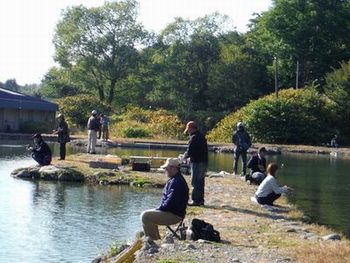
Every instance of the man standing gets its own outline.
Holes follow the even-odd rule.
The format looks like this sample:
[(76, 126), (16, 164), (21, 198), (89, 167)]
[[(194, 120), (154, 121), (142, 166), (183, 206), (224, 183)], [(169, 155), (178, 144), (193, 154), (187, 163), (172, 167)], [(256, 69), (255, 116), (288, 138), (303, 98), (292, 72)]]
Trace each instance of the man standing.
[(93, 110), (89, 119), (88, 120), (87, 126), (88, 130), (88, 140), (87, 153), (95, 154), (95, 148), (97, 140), (97, 131), (98, 133), (100, 126), (100, 122), (98, 117), (97, 119), (97, 111), (95, 110)]
[(246, 175), (247, 157), (247, 150), (250, 148), (251, 144), (251, 140), (249, 135), (246, 131), (242, 122), (238, 122), (237, 127), (237, 129), (234, 133), (232, 137), (232, 143), (235, 144), (234, 153), (234, 158), (233, 171), (236, 176), (237, 174), (238, 162), (240, 155), (242, 158), (242, 173), (244, 177)]
[(246, 181), (250, 180), (250, 182), (258, 185), (265, 179), (266, 175), (266, 161), (265, 156), (267, 151), (265, 147), (262, 147), (258, 149), (258, 154), (253, 156), (252, 157), (249, 161), (247, 165), (247, 167), (251, 169), (251, 173), (246, 175)]
[(141, 219), (145, 235), (149, 237), (153, 240), (160, 239), (158, 225), (172, 225), (177, 223), (181, 221), (184, 217), (186, 212), (186, 208), (189, 197), (189, 190), (186, 182), (180, 171), (180, 161), (176, 158), (168, 158), (165, 164), (161, 168), (165, 169), (166, 173), (169, 178), (164, 188), (161, 202), (160, 206), (156, 209), (152, 209), (144, 211), (141, 215)]
[(68, 125), (64, 118), (63, 114), (59, 114), (57, 118), (57, 129), (53, 132), (58, 135), (58, 141), (60, 145), (60, 159), (58, 160), (65, 160), (66, 152), (66, 143), (70, 141)]
[(109, 137), (109, 133), (108, 122), (109, 124), (108, 117), (106, 115), (102, 114), (100, 116), (100, 121), (101, 129), (100, 129), (102, 132), (102, 137), (103, 141), (108, 141)]
[(188, 133), (190, 137), (187, 150), (184, 154), (184, 159), (190, 158), (191, 168), (191, 173), (192, 195), (192, 202), (188, 204), (191, 206), (200, 206), (204, 205), (204, 198), (205, 176), (208, 165), (208, 150), (206, 138), (204, 136), (198, 129), (197, 125), (193, 120), (187, 123), (184, 133)]

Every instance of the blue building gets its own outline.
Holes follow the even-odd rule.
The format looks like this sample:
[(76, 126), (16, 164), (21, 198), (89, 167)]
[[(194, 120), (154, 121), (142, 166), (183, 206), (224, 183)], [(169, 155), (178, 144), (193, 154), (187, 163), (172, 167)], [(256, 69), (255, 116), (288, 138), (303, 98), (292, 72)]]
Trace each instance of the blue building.
[(0, 88), (0, 132), (33, 132), (37, 126), (37, 132), (50, 131), (55, 127), (55, 115), (58, 110), (58, 105), (44, 100), (26, 95), (2, 88)]

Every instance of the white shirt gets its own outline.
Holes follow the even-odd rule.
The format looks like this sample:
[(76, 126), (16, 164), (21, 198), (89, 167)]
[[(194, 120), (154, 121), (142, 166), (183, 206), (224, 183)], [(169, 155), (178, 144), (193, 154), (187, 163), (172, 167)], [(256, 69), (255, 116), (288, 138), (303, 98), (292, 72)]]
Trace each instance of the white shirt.
[(285, 186), (281, 187), (279, 186), (277, 181), (275, 177), (269, 174), (267, 176), (259, 186), (255, 194), (258, 197), (265, 197), (269, 195), (269, 194), (273, 192), (276, 194), (280, 194), (285, 193), (288, 191), (288, 187)]

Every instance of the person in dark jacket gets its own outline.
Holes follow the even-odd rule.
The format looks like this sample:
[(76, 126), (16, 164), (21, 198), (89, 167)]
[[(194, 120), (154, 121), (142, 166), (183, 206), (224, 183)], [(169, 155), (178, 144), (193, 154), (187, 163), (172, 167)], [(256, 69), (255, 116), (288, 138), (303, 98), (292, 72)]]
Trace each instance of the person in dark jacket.
[(250, 148), (251, 144), (251, 140), (249, 135), (246, 131), (242, 122), (237, 123), (237, 129), (234, 133), (232, 137), (232, 143), (235, 144), (234, 153), (233, 171), (235, 175), (237, 175), (238, 163), (239, 158), (241, 155), (242, 159), (242, 175), (244, 176), (246, 175), (247, 159), (247, 150)]
[(52, 155), (51, 151), (49, 147), (46, 143), (42, 138), (41, 134), (34, 134), (32, 137), (32, 138), (34, 142), (34, 147), (32, 147), (28, 146), (28, 150), (32, 151), (32, 157), (39, 165), (43, 166), (48, 165), (50, 164), (52, 159)]
[(247, 165), (247, 167), (251, 169), (251, 173), (246, 175), (246, 181), (250, 181), (251, 183), (259, 185), (265, 178), (266, 176), (266, 160), (265, 156), (267, 151), (265, 147), (261, 147), (258, 151), (258, 154), (254, 155), (249, 161)]
[(68, 125), (64, 118), (63, 114), (59, 114), (57, 118), (57, 127), (55, 131), (54, 129), (54, 133), (58, 135), (58, 141), (60, 145), (60, 159), (58, 160), (65, 160), (66, 152), (66, 143), (70, 141)]
[(198, 126), (193, 120), (187, 123), (184, 133), (189, 133), (190, 137), (187, 150), (184, 154), (183, 158), (185, 159), (190, 158), (191, 170), (192, 197), (192, 202), (189, 203), (190, 206), (200, 206), (204, 205), (204, 197), (205, 177), (208, 165), (208, 150), (207, 141), (204, 135), (198, 130)]
[(179, 159), (175, 158), (168, 158), (165, 164), (161, 168), (165, 169), (166, 173), (169, 178), (163, 190), (163, 192), (160, 206), (156, 209), (152, 209), (144, 211), (141, 215), (141, 219), (145, 235), (149, 237), (154, 240), (160, 239), (158, 225), (172, 225), (177, 223), (181, 221), (185, 216), (187, 204), (189, 197), (189, 190), (186, 182), (180, 171), (180, 163)]
[(97, 133), (100, 129), (100, 121), (97, 115), (97, 111), (95, 110), (93, 110), (89, 119), (88, 120), (87, 126), (88, 130), (88, 138), (87, 153), (95, 154), (96, 153), (95, 150), (97, 139)]

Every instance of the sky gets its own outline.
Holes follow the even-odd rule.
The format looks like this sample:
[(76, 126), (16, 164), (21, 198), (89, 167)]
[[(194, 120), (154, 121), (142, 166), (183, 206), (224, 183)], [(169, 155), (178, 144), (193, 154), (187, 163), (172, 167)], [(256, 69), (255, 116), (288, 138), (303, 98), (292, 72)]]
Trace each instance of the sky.
[[(46, 72), (55, 64), (53, 59), (54, 49), (52, 42), (55, 27), (60, 17), (61, 11), (67, 7), (82, 4), (89, 7), (102, 5), (105, 1), (103, 0), (0, 0), (0, 81), (4, 82), (8, 79), (16, 79), (18, 84), (22, 85), (26, 84), (39, 83)], [(267, 10), (271, 4), (272, 0), (139, 0), (140, 6), (139, 15), (139, 19), (147, 30), (158, 32), (174, 20), (174, 17), (181, 17), (189, 19), (194, 19), (217, 11), (222, 14), (228, 15), (232, 20), (236, 30), (244, 33), (247, 29), (247, 25), (253, 13), (260, 13)]]

